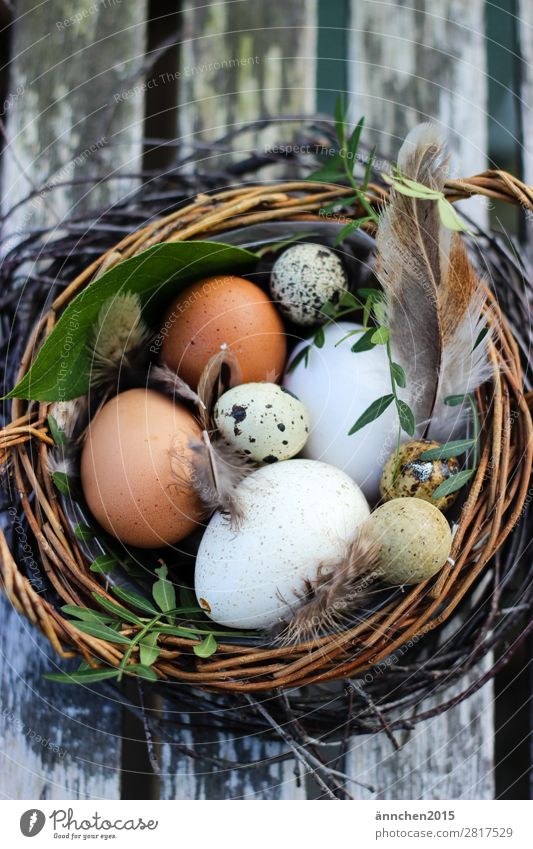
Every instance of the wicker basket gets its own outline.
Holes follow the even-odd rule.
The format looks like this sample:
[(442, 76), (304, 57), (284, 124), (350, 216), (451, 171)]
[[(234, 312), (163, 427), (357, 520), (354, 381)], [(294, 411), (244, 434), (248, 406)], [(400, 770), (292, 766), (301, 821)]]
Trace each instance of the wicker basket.
[[(526, 501), (533, 454), (532, 423), (524, 390), (518, 346), (492, 291), (488, 290), (486, 317), (493, 330), (489, 354), (494, 368), (493, 379), (478, 392), (477, 401), (483, 425), (480, 463), (460, 515), (449, 563), (436, 577), (395, 596), (365, 620), (343, 632), (300, 645), (284, 647), (221, 643), (215, 656), (203, 660), (193, 655), (191, 640), (168, 636), (161, 644), (163, 650), (153, 667), (160, 679), (186, 682), (219, 691), (248, 692), (284, 688), (353, 677), (377, 665), (397, 650), (416, 641), (448, 619), (518, 522)], [(200, 195), (190, 204), (128, 235), (97, 259), (59, 295), (31, 332), (21, 361), (19, 379), (27, 372), (37, 348), (51, 331), (61, 310), (100, 272), (157, 243), (204, 238), (248, 225), (276, 221), (317, 221), (324, 204), (351, 191), (338, 186), (298, 181), (247, 186)], [(8, 463), (13, 489), (38, 545), (46, 576), (61, 602), (93, 607), (92, 591), (105, 595), (105, 588), (91, 572), (47, 472), (46, 455), (53, 442), (46, 427), (47, 405), (13, 400), (10, 424), (0, 432), (1, 460)], [(64, 617), (59, 607), (35, 591), (28, 577), (17, 565), (4, 536), (0, 535), (2, 588), (14, 606), (43, 631), (61, 657), (81, 656), (92, 666), (98, 658), (105, 664), (118, 667), (124, 648), (82, 633)], [(521, 205), (525, 212), (533, 212), (533, 189), (502, 171), (488, 171), (475, 177), (447, 182), (446, 192), (451, 201), (478, 195)], [(368, 198), (376, 207), (386, 198), (387, 190), (376, 183), (369, 186)], [(344, 214), (357, 217), (357, 208)]]

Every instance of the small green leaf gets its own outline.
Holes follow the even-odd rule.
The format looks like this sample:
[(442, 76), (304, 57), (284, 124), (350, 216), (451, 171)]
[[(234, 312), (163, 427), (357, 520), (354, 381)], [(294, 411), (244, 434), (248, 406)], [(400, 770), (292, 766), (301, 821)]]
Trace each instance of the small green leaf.
[(321, 315), (332, 319), (336, 318), (339, 310), (339, 306), (327, 300), (322, 306), (320, 310)]
[(61, 610), (69, 616), (73, 616), (81, 620), (92, 622), (112, 622), (113, 618), (107, 614), (99, 611), (94, 611), (89, 608), (85, 608), (72, 604), (66, 604), (61, 607)]
[(385, 320), (385, 310), (383, 302), (381, 299), (375, 299), (372, 305), (372, 309), (377, 322), (379, 325), (383, 325)]
[(440, 218), (443, 225), (449, 229), (458, 232), (465, 232), (472, 236), (473, 234), (469, 229), (464, 220), (460, 216), (450, 202), (444, 198), (439, 198), (437, 202)]
[(435, 500), (448, 495), (460, 489), (471, 479), (475, 472), (475, 469), (466, 469), (455, 474), (440, 484), (432, 494), (432, 498)]
[(314, 338), (314, 343), (317, 348), (320, 349), (324, 346), (325, 340), (325, 336), (323, 327), (320, 327), (316, 332)]
[(389, 394), (379, 398), (370, 405), (357, 420), (348, 433), (348, 435), (352, 435), (372, 421), (378, 418), (388, 407), (394, 399), (394, 394)]
[(374, 300), (378, 300), (382, 299), (382, 294), (381, 290), (377, 289), (369, 288), (358, 288), (357, 293), (361, 298), (365, 300), (369, 299)]
[(304, 366), (307, 367), (310, 348), (310, 346), (306, 346), (300, 350), (296, 356), (292, 359), (287, 369), (287, 373), (293, 372), (296, 367), (304, 360)]
[(157, 645), (157, 641), (159, 636), (160, 631), (151, 631), (143, 638), (139, 644), (140, 650), (140, 660), (142, 665), (147, 666), (151, 666), (157, 659), (160, 653), (160, 650)]
[(398, 399), (396, 403), (401, 427), (407, 435), (413, 437), (416, 429), (416, 424), (413, 412), (407, 403), (400, 399)]
[(93, 530), (87, 525), (83, 523), (79, 523), (75, 526), (74, 531), (76, 538), (82, 541), (85, 541), (93, 539), (95, 535)]
[(216, 652), (217, 648), (217, 642), (213, 634), (209, 634), (200, 644), (194, 646), (193, 650), (196, 655), (201, 658), (207, 658), (211, 656)]
[(341, 230), (335, 239), (334, 246), (338, 246), (354, 231), (359, 229), (368, 222), (373, 220), (373, 217), (368, 214), (357, 219), (355, 219), (347, 223)]
[(365, 120), (363, 116), (358, 122), (351, 135), (348, 145), (348, 158), (353, 161), (357, 152), (359, 146), (361, 135), (363, 128)]
[(66, 445), (68, 441), (65, 432), (61, 429), (56, 420), (54, 416), (50, 415), (47, 417), (47, 421), (50, 433), (56, 445), (61, 446)]
[(405, 388), (406, 384), (406, 376), (404, 371), (402, 367), (397, 363), (391, 362), (390, 366), (391, 374), (395, 383), (401, 388)]
[(451, 441), (440, 447), (431, 449), (428, 450), (419, 455), (419, 459), (425, 461), (440, 459), (445, 459), (459, 456), (465, 453), (469, 448), (473, 446), (475, 441), (472, 439), (465, 439), (461, 440)]
[(482, 329), (478, 335), (474, 345), (472, 351), (476, 350), (476, 349), (487, 335), (489, 331), (489, 329), (487, 326)]
[(106, 555), (100, 555), (90, 564), (90, 570), (95, 573), (107, 574), (112, 571), (117, 565), (117, 561), (113, 557)]
[(376, 346), (372, 338), (375, 332), (376, 331), (372, 328), (363, 333), (359, 339), (352, 345), (351, 350), (354, 353), (359, 353), (373, 349)]
[(468, 394), (459, 394), (453, 395), (448, 396), (444, 399), (444, 403), (449, 406), (458, 406), (462, 404), (468, 398)]
[(155, 601), (162, 612), (166, 613), (176, 607), (176, 598), (174, 586), (167, 576), (168, 570), (166, 565), (162, 564), (161, 566), (155, 569), (155, 571), (159, 578), (154, 584), (152, 588), (152, 594)]
[(154, 616), (158, 614), (159, 612), (150, 602), (138, 593), (115, 586), (111, 589), (118, 597), (135, 607)]
[(112, 613), (122, 622), (123, 621), (133, 624), (143, 625), (143, 621), (135, 614), (125, 608), (102, 596), (95, 592), (91, 592), (94, 599), (105, 609)]
[(124, 636), (111, 628), (103, 624), (84, 622), (70, 623), (75, 624), (77, 629), (82, 632), (94, 637), (100, 639), (115, 643), (125, 644), (129, 645), (131, 641), (129, 637)]
[(342, 309), (359, 309), (362, 307), (362, 303), (349, 291), (344, 291), (341, 296), (339, 300), (338, 306)]
[(306, 181), (315, 182), (335, 182), (339, 180), (340, 176), (344, 174), (344, 161), (342, 155), (336, 155), (329, 160), (326, 164), (306, 177)]
[(381, 326), (376, 329), (373, 333), (371, 337), (371, 341), (376, 345), (385, 344), (389, 341), (390, 335), (389, 329), (385, 326)]
[(91, 669), (93, 668), (67, 673), (49, 673), (44, 675), (45, 679), (59, 683), (76, 684), (84, 684), (92, 683), (107, 679), (116, 678), (119, 674), (117, 669), (111, 668), (103, 669), (99, 668)]
[(52, 473), (51, 477), (57, 490), (64, 496), (70, 496), (75, 489), (74, 485), (72, 481), (66, 473), (58, 471)]
[(159, 679), (155, 671), (149, 666), (141, 664), (129, 664), (123, 668), (124, 673), (134, 675), (150, 681), (158, 681)]

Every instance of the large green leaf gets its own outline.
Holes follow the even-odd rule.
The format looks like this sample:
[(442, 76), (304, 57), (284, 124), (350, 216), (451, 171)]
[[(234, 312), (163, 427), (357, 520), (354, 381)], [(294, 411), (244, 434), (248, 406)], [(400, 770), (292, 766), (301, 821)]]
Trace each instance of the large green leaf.
[(44, 401), (68, 400), (86, 393), (89, 388), (90, 361), (86, 343), (89, 330), (96, 320), (102, 306), (109, 298), (121, 293), (135, 293), (142, 297), (143, 305), (153, 312), (152, 298), (168, 298), (195, 279), (223, 272), (241, 273), (253, 267), (258, 258), (249, 251), (215, 242), (190, 241), (156, 245), (110, 269), (80, 292), (63, 312), (54, 329), (41, 348), (29, 371), (7, 397), (16, 397)]

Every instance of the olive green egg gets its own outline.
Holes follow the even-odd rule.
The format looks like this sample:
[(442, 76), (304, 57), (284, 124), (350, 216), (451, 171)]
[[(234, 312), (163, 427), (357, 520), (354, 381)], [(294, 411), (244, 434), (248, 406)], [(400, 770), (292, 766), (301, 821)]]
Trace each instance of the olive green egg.
[(395, 498), (414, 497), (428, 501), (434, 506), (441, 510), (446, 510), (452, 505), (458, 495), (457, 491), (439, 498), (432, 498), (437, 487), (459, 471), (459, 461), (454, 457), (444, 459), (422, 460), (419, 456), (428, 450), (442, 447), (440, 443), (427, 440), (412, 440), (400, 446), (399, 452), (393, 452), (385, 464), (380, 483), (380, 490), (383, 500), (388, 501)]
[(375, 545), (377, 553), (376, 575), (388, 585), (403, 585), (416, 584), (426, 580), (435, 574), (443, 567), (450, 555), (452, 540), (451, 529), (443, 513), (427, 501), (419, 498), (409, 497), (393, 499), (378, 507), (366, 521), (363, 527), (369, 541)]

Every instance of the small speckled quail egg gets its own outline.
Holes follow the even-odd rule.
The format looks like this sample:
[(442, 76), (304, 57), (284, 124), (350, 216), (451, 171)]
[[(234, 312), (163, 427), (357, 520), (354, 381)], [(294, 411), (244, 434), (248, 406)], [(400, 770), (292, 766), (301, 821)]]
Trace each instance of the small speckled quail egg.
[(391, 585), (417, 584), (433, 576), (444, 566), (450, 554), (452, 539), (450, 527), (442, 512), (428, 502), (418, 498), (398, 498), (387, 502), (376, 509), (364, 524), (363, 531), (378, 548), (378, 565), (376, 571), (384, 582)]
[(454, 492), (437, 499), (433, 498), (433, 494), (439, 485), (459, 471), (459, 461), (454, 457), (445, 459), (423, 460), (419, 456), (428, 450), (442, 448), (441, 443), (425, 440), (414, 440), (401, 445), (399, 453), (393, 452), (385, 464), (380, 484), (381, 497), (386, 501), (396, 498), (415, 497), (428, 501), (434, 506), (441, 510), (447, 510), (456, 499), (458, 492)]
[(321, 245), (309, 243), (299, 243), (288, 248), (275, 262), (271, 273), (270, 288), (272, 297), (277, 303), (282, 313), (289, 319), (299, 325), (315, 325), (323, 323), (327, 317), (321, 314), (321, 309), (327, 301), (336, 303), (343, 292), (347, 290), (347, 277), (339, 257), (330, 249)]
[(286, 460), (298, 454), (305, 444), (309, 431), (309, 418), (305, 407), (296, 397), (286, 390), (273, 383), (249, 383), (236, 386), (224, 393), (216, 404), (214, 414), (217, 427), (225, 440), (255, 461), (263, 463), (273, 463), (279, 460)]
[(200, 543), (195, 566), (195, 590), (199, 604), (214, 621), (229, 627), (246, 628), (268, 628), (287, 618), (293, 606), (302, 600), (306, 580), (315, 579), (320, 565), (333, 567), (341, 562), (348, 544), (354, 540), (359, 528), (369, 515), (368, 505), (359, 487), (342, 471), (319, 461), (296, 459), (260, 468), (248, 476), (238, 489), (239, 502), (244, 515), (237, 529), (218, 511), (211, 519)]

